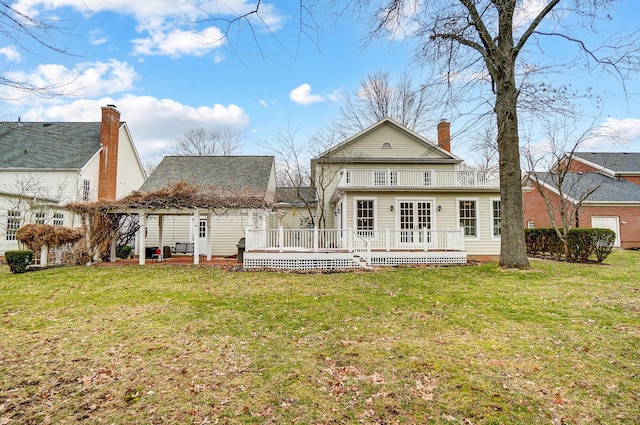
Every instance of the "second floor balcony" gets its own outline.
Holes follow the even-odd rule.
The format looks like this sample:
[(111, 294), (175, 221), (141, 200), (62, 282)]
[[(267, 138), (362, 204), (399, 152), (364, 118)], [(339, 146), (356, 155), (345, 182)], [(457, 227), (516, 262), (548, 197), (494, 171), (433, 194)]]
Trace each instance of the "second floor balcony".
[(455, 171), (433, 170), (368, 169), (343, 169), (340, 174), (337, 189), (361, 188), (370, 189), (370, 188), (405, 189), (409, 188), (416, 189), (420, 188), (425, 189), (429, 188), (438, 189), (474, 189), (481, 188), (494, 189), (499, 188), (499, 173), (495, 171), (479, 171), (473, 170)]

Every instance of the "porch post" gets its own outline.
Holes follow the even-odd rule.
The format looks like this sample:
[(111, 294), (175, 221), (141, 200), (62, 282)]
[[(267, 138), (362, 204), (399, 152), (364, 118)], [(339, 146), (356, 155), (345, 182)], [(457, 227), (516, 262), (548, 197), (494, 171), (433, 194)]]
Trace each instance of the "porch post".
[(459, 235), (459, 241), (460, 250), (464, 250), (465, 249), (464, 244), (464, 228), (463, 226), (460, 230)]
[(199, 209), (195, 207), (193, 215), (193, 264), (198, 266), (199, 262), (199, 236), (200, 216)]
[(117, 238), (115, 236), (111, 238), (110, 245), (110, 257), (109, 261), (111, 262), (115, 262), (116, 260), (117, 239)]
[(352, 228), (350, 227), (348, 227), (347, 238), (347, 251), (350, 252), (352, 251), (352, 243), (353, 239)]
[(245, 252), (250, 252), (253, 248), (253, 242), (254, 234), (253, 229), (250, 225), (246, 228), (245, 237)]
[(386, 233), (386, 251), (389, 252), (391, 248), (391, 245), (390, 232), (389, 228), (387, 228), (385, 229)]
[(145, 248), (146, 230), (147, 232), (146, 219), (146, 215), (144, 210), (140, 210), (139, 214), (139, 238), (138, 236), (139, 244), (138, 242), (139, 250), (138, 254), (139, 258), (139, 265), (145, 265), (145, 255), (146, 253)]
[(313, 241), (314, 252), (318, 252), (319, 246), (319, 240), (318, 236), (319, 236), (318, 228), (314, 226)]
[(159, 246), (160, 252), (159, 256), (159, 260), (163, 259), (164, 252), (163, 241), (163, 216), (164, 215), (160, 214), (159, 213), (158, 218)]
[(207, 261), (211, 261), (212, 256), (211, 249), (212, 236), (213, 224), (213, 213), (209, 212), (207, 216), (207, 234), (206, 238), (207, 242), (207, 253), (206, 251), (207, 257)]
[(284, 250), (284, 233), (283, 228), (281, 225), (278, 229), (278, 240), (280, 251), (281, 252), (285, 251)]
[(48, 264), (48, 245), (44, 243), (41, 247), (40, 258), (40, 266), (45, 268)]

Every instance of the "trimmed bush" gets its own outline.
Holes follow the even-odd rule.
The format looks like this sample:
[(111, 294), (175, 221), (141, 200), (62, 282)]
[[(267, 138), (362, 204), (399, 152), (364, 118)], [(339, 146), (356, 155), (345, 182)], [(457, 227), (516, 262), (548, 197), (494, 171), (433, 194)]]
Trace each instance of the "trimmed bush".
[[(589, 228), (570, 229), (567, 235), (567, 237), (570, 252), (569, 257), (581, 262), (587, 262), (592, 255), (595, 255), (598, 262), (602, 262), (610, 253), (616, 238), (615, 232), (609, 229)], [(534, 229), (525, 229), (525, 238), (528, 254), (537, 255), (550, 255), (560, 257), (564, 256), (564, 244), (553, 228), (538, 228)]]
[(590, 256), (594, 254), (598, 262), (602, 262), (607, 257), (611, 250), (615, 241), (616, 233), (609, 229), (591, 228), (585, 228), (581, 229), (571, 229), (567, 235), (572, 256), (582, 262), (587, 262)]
[(33, 252), (29, 250), (16, 250), (12, 251), (5, 251), (5, 257), (10, 268), (10, 271), (15, 274), (20, 273), (24, 273), (33, 260)]
[(529, 254), (540, 255), (547, 255), (562, 256), (564, 253), (564, 245), (553, 228), (536, 228), (532, 229), (525, 229), (525, 239), (527, 247), (527, 251)]

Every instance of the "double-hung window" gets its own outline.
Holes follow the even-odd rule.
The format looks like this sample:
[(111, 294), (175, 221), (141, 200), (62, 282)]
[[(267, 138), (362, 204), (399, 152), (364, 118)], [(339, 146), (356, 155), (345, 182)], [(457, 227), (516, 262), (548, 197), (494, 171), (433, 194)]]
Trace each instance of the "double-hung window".
[(20, 228), (21, 224), (21, 212), (17, 210), (9, 210), (7, 214), (6, 236), (6, 240), (11, 241), (16, 240), (16, 231)]
[(91, 187), (91, 185), (90, 180), (86, 179), (84, 180), (83, 181), (82, 194), (82, 198), (83, 202), (87, 202), (90, 201)]
[(492, 237), (501, 237), (501, 200), (496, 199), (491, 200), (492, 214)]
[(35, 224), (45, 224), (46, 214), (43, 212), (37, 212), (35, 215)]
[(63, 226), (64, 224), (64, 214), (62, 213), (54, 213), (53, 218), (53, 226)]
[(464, 236), (469, 237), (474, 237), (478, 236), (477, 219), (477, 200), (459, 200), (459, 221), (460, 227), (464, 227)]

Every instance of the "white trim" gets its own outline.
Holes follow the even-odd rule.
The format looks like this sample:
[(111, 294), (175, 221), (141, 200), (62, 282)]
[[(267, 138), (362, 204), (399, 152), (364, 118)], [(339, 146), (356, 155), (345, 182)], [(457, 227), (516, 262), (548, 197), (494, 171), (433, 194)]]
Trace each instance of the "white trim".
[(456, 221), (457, 229), (459, 230), (461, 229), (460, 222), (460, 201), (471, 201), (475, 202), (475, 208), (476, 218), (475, 216), (476, 224), (476, 236), (468, 236), (464, 235), (464, 239), (476, 240), (480, 239), (480, 216), (481, 218), (480, 209), (480, 203), (478, 197), (456, 197), (456, 206), (455, 204), (456, 212)]

